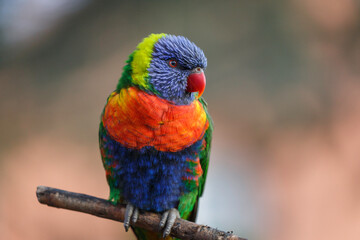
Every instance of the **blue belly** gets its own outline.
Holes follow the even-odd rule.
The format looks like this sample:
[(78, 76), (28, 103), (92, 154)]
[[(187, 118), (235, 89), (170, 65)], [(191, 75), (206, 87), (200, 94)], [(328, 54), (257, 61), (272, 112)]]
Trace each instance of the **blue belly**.
[(112, 176), (115, 180), (115, 187), (120, 189), (121, 193), (125, 200), (131, 203), (142, 210), (160, 212), (177, 207), (181, 195), (187, 192), (185, 186), (182, 182), (182, 177), (186, 175), (187, 162), (186, 159), (196, 159), (196, 153), (200, 150), (202, 141), (200, 140), (184, 150), (177, 152), (164, 152), (158, 151), (152, 147), (145, 147), (139, 150), (124, 147), (106, 135), (105, 147), (112, 156), (112, 160), (111, 165), (115, 166)]

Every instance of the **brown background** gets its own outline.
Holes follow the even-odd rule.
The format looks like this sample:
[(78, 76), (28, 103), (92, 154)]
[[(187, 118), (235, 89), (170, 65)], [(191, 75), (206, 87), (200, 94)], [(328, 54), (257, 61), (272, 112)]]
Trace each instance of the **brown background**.
[(204, 196), (201, 200), (198, 222), (225, 230), (232, 230), (241, 236), (251, 239), (297, 240), (326, 239), (360, 239), (360, 229), (360, 6), (357, 0), (223, 1), (131, 1), (0, 0), (0, 239), (134, 239), (131, 233), (125, 234), (122, 224), (83, 214), (50, 208), (37, 203), (35, 192), (37, 185), (46, 185), (107, 198), (108, 190), (97, 144), (97, 131), (100, 113), (108, 95), (115, 87), (127, 57), (147, 34), (162, 32), (186, 36), (203, 49), (208, 59), (206, 98), (215, 123), (215, 128), (210, 168)]

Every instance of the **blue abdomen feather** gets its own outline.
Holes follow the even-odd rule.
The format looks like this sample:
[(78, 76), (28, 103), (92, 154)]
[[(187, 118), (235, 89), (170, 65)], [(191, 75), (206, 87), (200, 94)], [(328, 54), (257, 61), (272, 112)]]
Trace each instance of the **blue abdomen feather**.
[(196, 159), (202, 144), (201, 139), (192, 145), (179, 152), (165, 152), (159, 151), (151, 147), (144, 147), (138, 150), (125, 147), (107, 135), (105, 130), (101, 137), (102, 146), (109, 157), (105, 159), (104, 165), (111, 166), (111, 177), (113, 180), (113, 187), (118, 188), (124, 200), (131, 203), (140, 209), (149, 211), (162, 212), (171, 208), (177, 208), (181, 195), (189, 191), (182, 181), (182, 177), (187, 176), (186, 170), (188, 165), (187, 159)]

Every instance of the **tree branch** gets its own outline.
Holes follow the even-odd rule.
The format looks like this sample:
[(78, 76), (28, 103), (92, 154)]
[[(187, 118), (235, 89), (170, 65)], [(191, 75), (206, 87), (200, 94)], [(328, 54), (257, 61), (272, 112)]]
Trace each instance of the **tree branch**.
[[(39, 203), (46, 204), (49, 206), (82, 212), (94, 215), (100, 217), (122, 222), (124, 221), (125, 205), (114, 205), (106, 200), (83, 194), (76, 193), (48, 187), (44, 186), (38, 186), (36, 193)], [(246, 240), (231, 233), (218, 230), (207, 226), (201, 225), (179, 218), (178, 217), (171, 231), (171, 236), (185, 240), (189, 239), (198, 240), (218, 240), (222, 239), (233, 240)], [(133, 226), (140, 227), (150, 231), (159, 232), (160, 215), (155, 213), (147, 212), (139, 213), (139, 217), (137, 221)]]

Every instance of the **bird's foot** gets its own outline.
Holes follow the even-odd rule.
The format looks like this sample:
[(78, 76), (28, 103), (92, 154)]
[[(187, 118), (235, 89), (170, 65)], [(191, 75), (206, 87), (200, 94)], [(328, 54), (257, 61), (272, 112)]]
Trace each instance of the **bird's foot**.
[(160, 227), (161, 229), (164, 228), (163, 234), (163, 238), (166, 238), (170, 233), (173, 226), (175, 222), (176, 218), (180, 218), (180, 215), (178, 210), (174, 208), (171, 208), (163, 213), (160, 222)]
[(138, 208), (134, 207), (131, 203), (128, 203), (126, 206), (125, 217), (124, 221), (124, 225), (126, 232), (128, 231), (130, 224), (130, 220), (132, 223), (136, 223), (137, 220), (139, 215), (139, 211)]

